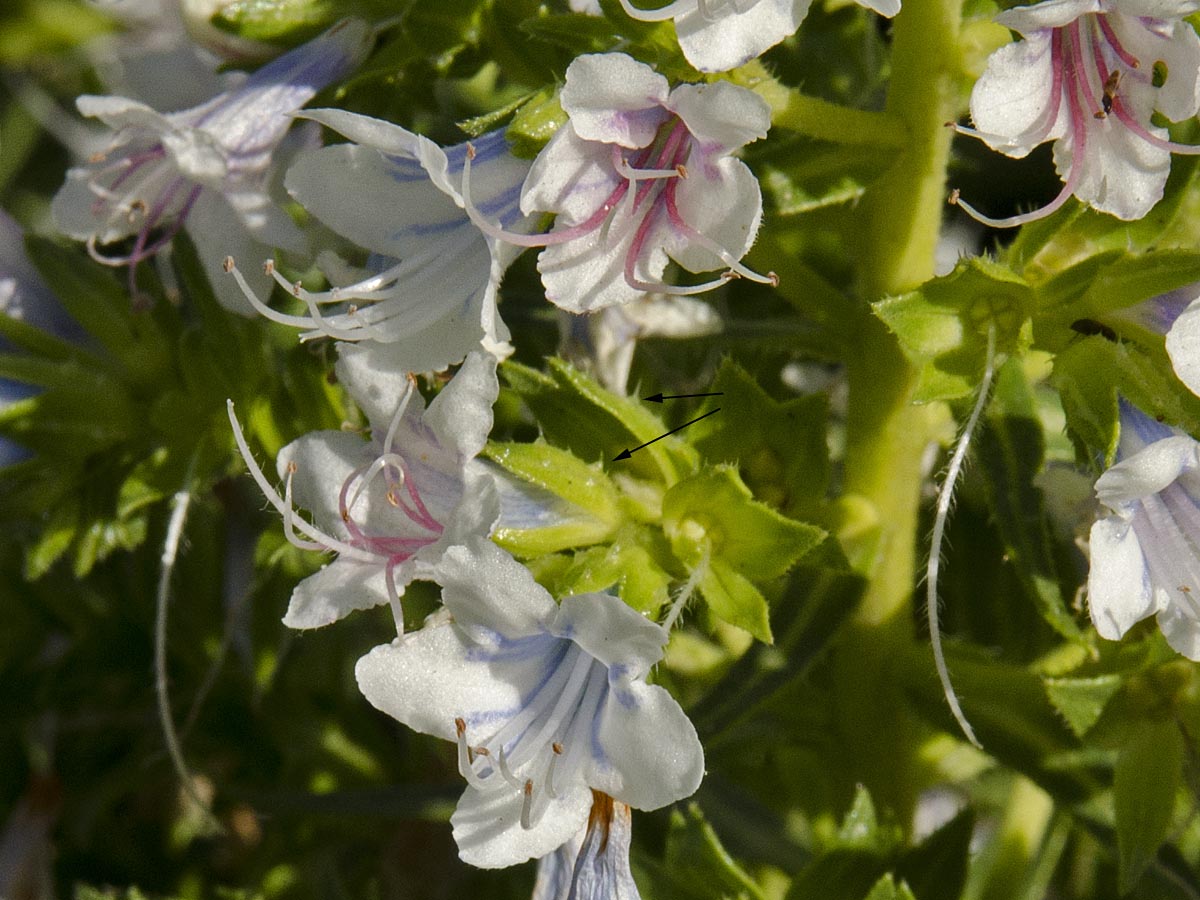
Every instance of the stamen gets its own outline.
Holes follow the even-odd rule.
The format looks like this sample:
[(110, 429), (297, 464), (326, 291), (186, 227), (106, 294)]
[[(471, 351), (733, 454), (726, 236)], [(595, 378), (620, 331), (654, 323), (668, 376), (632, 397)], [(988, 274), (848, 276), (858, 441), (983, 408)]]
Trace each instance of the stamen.
[(778, 276), (773, 272), (761, 275), (743, 264), (729, 251), (705, 235), (697, 231), (684, 221), (676, 205), (675, 192), (676, 183), (671, 183), (666, 186), (665, 194), (666, 206), (669, 219), (673, 227), (683, 232), (690, 242), (695, 243), (708, 250), (722, 260), (731, 270), (725, 277), (742, 277), (752, 281), (778, 287), (779, 281)]
[(479, 788), (485, 788), (488, 782), (475, 771), (466, 738), (466, 726), (464, 718), (458, 717), (455, 721), (458, 751), (458, 765), (460, 773), (472, 786)]
[(1126, 65), (1135, 70), (1140, 68), (1140, 61), (1127, 51), (1122, 45), (1105, 14), (1100, 14), (1095, 16), (1105, 40), (1114, 52)]
[[(268, 501), (284, 517), (287, 505), (271, 485), (251, 454), (243, 432), (235, 414), (233, 402), (230, 398), (227, 402), (227, 412), (234, 434), (236, 444), (251, 475)], [(378, 563), (378, 557), (326, 534), (298, 516), (292, 520), (297, 530), (322, 545), (324, 549), (335, 551), (357, 561)]]
[(1122, 97), (1116, 96), (1113, 103), (1113, 110), (1119, 121), (1138, 137), (1155, 147), (1171, 153), (1183, 155), (1200, 155), (1200, 145), (1188, 145), (1175, 142), (1155, 135), (1137, 121), (1129, 111)]
[(658, 9), (643, 9), (633, 6), (630, 0), (620, 0), (622, 8), (630, 17), (643, 22), (662, 22), (691, 11), (696, 0), (675, 0), (667, 5)]
[(625, 148), (614, 144), (612, 148), (613, 165), (618, 174), (631, 181), (649, 180), (680, 177), (686, 173), (676, 168), (669, 169), (661, 168), (632, 168), (624, 154)]
[(290, 543), (299, 548), (319, 551), (325, 549), (324, 545), (316, 542), (305, 541), (296, 536), (294, 524), (295, 519), (293, 505), (293, 479), (298, 467), (294, 461), (289, 461), (287, 468), (287, 476), (285, 484), (283, 523), (285, 535)]
[(522, 783), (513, 773), (507, 761), (504, 749), (501, 747), (498, 753), (498, 767), (502, 777), (512, 786), (518, 790), (522, 789)]
[(554, 785), (555, 774), (558, 761), (564, 751), (562, 743), (555, 742), (551, 745), (552, 749), (552, 756), (547, 770), (546, 781), (547, 792), (551, 798), (557, 799), (558, 795)]
[(476, 154), (473, 146), (468, 144), (463, 169), (462, 197), (465, 211), (469, 218), (484, 234), (514, 246), (529, 247), (545, 247), (569, 242), (584, 234), (592, 232), (602, 224), (628, 190), (629, 181), (620, 182), (609, 197), (587, 221), (562, 230), (538, 234), (524, 234), (507, 231), (501, 226), (493, 224), (485, 218), (475, 205), (471, 197), (471, 177), (472, 161)]
[(533, 797), (533, 784), (532, 780), (527, 780), (524, 785), (523, 792), (524, 795), (520, 819), (521, 827), (525, 830), (529, 830), (533, 827), (531, 820)]

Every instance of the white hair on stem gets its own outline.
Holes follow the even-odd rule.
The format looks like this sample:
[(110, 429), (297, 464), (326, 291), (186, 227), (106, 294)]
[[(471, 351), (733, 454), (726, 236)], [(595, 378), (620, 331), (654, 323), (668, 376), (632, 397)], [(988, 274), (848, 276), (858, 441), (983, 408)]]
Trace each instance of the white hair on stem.
[(942, 645), (937, 600), (937, 589), (943, 539), (955, 487), (962, 470), (969, 445), (989, 396), (995, 372), (996, 338), (996, 325), (992, 322), (989, 326), (985, 367), (976, 402), (956, 444), (939, 491), (926, 570), (926, 606), (935, 664), (946, 700), (956, 721), (969, 741), (978, 748), (982, 746), (962, 710), (950, 678)]

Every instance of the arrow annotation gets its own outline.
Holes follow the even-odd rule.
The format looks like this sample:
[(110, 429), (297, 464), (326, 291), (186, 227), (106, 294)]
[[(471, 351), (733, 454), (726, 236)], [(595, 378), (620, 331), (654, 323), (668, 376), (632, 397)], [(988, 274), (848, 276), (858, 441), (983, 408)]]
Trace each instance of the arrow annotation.
[(683, 395), (668, 395), (664, 396), (661, 392), (650, 396), (642, 398), (643, 401), (650, 402), (661, 403), (665, 400), (718, 396), (724, 395), (722, 391), (712, 393), (702, 393)]
[(720, 411), (720, 407), (713, 410), (671, 430), (662, 435), (631, 449), (625, 449), (618, 455), (614, 457), (614, 461), (622, 460), (630, 458), (633, 453), (691, 425)]

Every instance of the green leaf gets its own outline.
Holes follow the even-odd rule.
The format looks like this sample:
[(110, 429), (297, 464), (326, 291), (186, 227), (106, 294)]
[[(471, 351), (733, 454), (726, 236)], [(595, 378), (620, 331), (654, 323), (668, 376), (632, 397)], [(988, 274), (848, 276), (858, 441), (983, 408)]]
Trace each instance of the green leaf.
[(785, 900), (863, 900), (873, 889), (877, 881), (887, 873), (887, 860), (878, 853), (860, 849), (839, 849), (823, 855), (800, 872), (794, 880)]
[(1119, 751), (1114, 776), (1114, 802), (1118, 847), (1120, 892), (1125, 893), (1133, 889), (1165, 838), (1172, 821), (1176, 795), (1181, 787), (1185, 747), (1182, 733), (1176, 723), (1170, 720), (1145, 723)]
[(689, 803), (685, 811), (672, 810), (663, 862), (649, 861), (645, 868), (655, 889), (653, 896), (669, 896), (686, 897), (692, 900), (766, 900), (761, 888), (727, 852), (697, 804)]
[(678, 483), (663, 498), (663, 528), (678, 559), (687, 567), (697, 565), (707, 550), (713, 561), (720, 560), (757, 583), (780, 577), (825, 537), (825, 532), (815, 526), (796, 521), (757, 501), (732, 467), (722, 466), (706, 469)]
[(699, 583), (700, 592), (711, 611), (721, 619), (745, 630), (760, 640), (770, 644), (773, 640), (769, 623), (769, 608), (765, 597), (751, 582), (719, 558), (710, 562)]
[(534, 158), (551, 138), (566, 123), (567, 117), (559, 102), (557, 90), (547, 88), (535, 94), (518, 108), (506, 132), (506, 137), (510, 143), (512, 154), (522, 158)]
[(951, 274), (933, 279), (914, 292), (884, 299), (873, 304), (874, 311), (896, 335), (908, 359), (923, 367), (915, 397), (918, 402), (953, 399), (969, 395), (979, 382), (984, 367), (989, 323), (997, 327), (997, 351), (1012, 354), (1024, 344), (1023, 326), (1033, 305), (1034, 292), (1029, 284), (1006, 267), (983, 257), (962, 259)]
[(512, 489), (526, 495), (531, 503), (548, 511), (547, 524), (528, 528), (499, 528), (494, 536), (500, 544), (519, 556), (534, 556), (602, 542), (611, 536), (623, 519), (618, 491), (598, 465), (584, 463), (570, 452), (542, 442), (530, 443), (490, 443), (483, 453), (517, 480)]
[(1200, 432), (1200, 401), (1182, 389), (1170, 373), (1132, 345), (1112, 342), (1098, 335), (1076, 341), (1056, 356), (1051, 380), (1061, 397), (1069, 431), (1081, 459), (1093, 464), (1110, 465), (1114, 457), (1118, 438), (1118, 396), (1123, 397), (1144, 412), (1192, 433)]
[(1082, 737), (1096, 724), (1108, 703), (1124, 683), (1120, 675), (1113, 674), (1090, 677), (1045, 678), (1044, 682), (1047, 695), (1054, 706), (1077, 736)]
[(576, 554), (572, 563), (558, 578), (559, 594), (598, 591), (615, 586), (621, 599), (640, 612), (653, 615), (667, 602), (672, 577), (663, 566), (662, 558), (670, 554), (658, 530), (638, 526), (630, 526), (623, 529), (609, 545), (591, 548)]
[(640, 403), (614, 395), (564, 361), (551, 358), (547, 374), (513, 362), (505, 363), (501, 370), (506, 382), (526, 401), (548, 442), (569, 450), (576, 456), (588, 462), (602, 461), (606, 467), (644, 479), (672, 484), (696, 468), (699, 456), (694, 449), (675, 436), (666, 437), (635, 453), (630, 459), (613, 462), (619, 452), (659, 438), (669, 430), (660, 419)]
[(1037, 287), (1039, 311), (1035, 319), (1034, 336), (1039, 346), (1054, 351), (1059, 351), (1078, 338), (1080, 322), (1098, 322), (1120, 335), (1154, 343), (1162, 341), (1154, 325), (1147, 325), (1134, 307), (1160, 295), (1200, 280), (1200, 252), (1171, 249), (1137, 253), (1115, 250), (1093, 256), (1061, 272)]
[(212, 22), (216, 26), (250, 40), (272, 42), (295, 42), (314, 35), (341, 15), (350, 14), (351, 10), (343, 10), (339, 7), (354, 5), (325, 0), (232, 0), (221, 5)]
[(878, 819), (874, 803), (867, 788), (857, 784), (853, 801), (842, 822), (837, 835), (837, 846), (841, 848), (867, 850), (882, 854), (890, 853), (896, 846), (899, 836), (898, 831), (894, 828), (881, 828)]
[(854, 201), (863, 195), (869, 185), (886, 170), (894, 158), (895, 150), (863, 144), (857, 145), (833, 144), (794, 137), (786, 147), (779, 141), (770, 147), (770, 161), (756, 167), (764, 192), (773, 202), (776, 212), (782, 216), (798, 215), (824, 207)]
[[(720, 399), (722, 414), (702, 420), (690, 429), (691, 442), (710, 462), (737, 464), (741, 476), (756, 498), (791, 514), (812, 510), (825, 499), (829, 472), (828, 448), (826, 438), (828, 412), (826, 398), (816, 395), (779, 402), (771, 398), (745, 369), (731, 359), (725, 359), (710, 389), (723, 393)], [(711, 401), (703, 408), (716, 407)]]
[(967, 808), (935, 831), (917, 846), (904, 852), (896, 864), (895, 873), (910, 886), (914, 895), (922, 900), (958, 900), (962, 895), (966, 880), (971, 841), (975, 820), (972, 810)]

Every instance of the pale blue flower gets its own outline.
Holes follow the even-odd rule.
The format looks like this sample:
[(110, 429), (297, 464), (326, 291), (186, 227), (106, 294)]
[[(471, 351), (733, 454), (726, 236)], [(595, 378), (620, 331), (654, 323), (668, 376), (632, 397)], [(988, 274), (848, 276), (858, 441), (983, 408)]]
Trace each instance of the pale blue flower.
[(550, 853), (583, 831), (597, 790), (637, 809), (656, 809), (693, 793), (703, 776), (703, 752), (693, 726), (667, 690), (644, 682), (648, 671), (661, 659), (668, 632), (610, 594), (594, 593), (567, 596), (559, 606), (523, 566), (489, 540), (478, 539), (447, 550), (433, 577), (442, 585), (446, 612), (420, 630), (369, 652), (355, 667), (360, 690), (373, 705), (418, 731), (457, 742), (460, 771), (469, 783), (450, 821), (463, 861), (484, 868), (503, 867)]
[(1200, 444), (1182, 431), (1160, 423), (1123, 401), (1118, 459), (1096, 482), (1096, 496), (1109, 512), (1092, 526), (1090, 539), (1091, 559), (1088, 588), (1090, 614), (1100, 636), (1116, 641), (1135, 623), (1153, 614), (1170, 645), (1189, 659), (1200, 660)]
[[(307, 304), (308, 315), (289, 315), (270, 309), (247, 287), (247, 299), (269, 319), (303, 329), (302, 338), (327, 336), (346, 341), (368, 340), (385, 344), (414, 371), (439, 370), (460, 360), (478, 346), (504, 355), (509, 334), (496, 309), (496, 295), (501, 277), (519, 250), (485, 237), (464, 213), (463, 171), (469, 148), (465, 143), (445, 148), (389, 122), (330, 108), (306, 115), (352, 140), (303, 154), (287, 173), (286, 188), (308, 211), (339, 235), (371, 255), (365, 268), (355, 273), (328, 253), (317, 259), (334, 288), (314, 293), (288, 283), (268, 264), (277, 281)], [(531, 224), (519, 207), (521, 187), (531, 164), (512, 155), (502, 131), (481, 136), (473, 143), (475, 200), (505, 228), (520, 233)]]
[[(268, 180), (273, 154), (293, 122), (292, 115), (325, 86), (343, 77), (364, 56), (370, 34), (365, 23), (348, 19), (317, 38), (262, 67), (238, 86), (193, 109), (163, 114), (142, 103), (122, 97), (82, 96), (76, 101), (81, 114), (98, 118), (115, 132), (111, 147), (87, 166), (71, 169), (52, 206), (56, 227), (66, 235), (85, 241), (94, 258), (108, 265), (129, 266), (130, 293), (136, 293), (135, 267), (161, 249), (186, 225), (221, 301), (232, 310), (250, 311), (240, 291), (217, 276), (227, 255), (244, 253), (263, 258), (267, 247), (302, 248), (304, 241), (298, 228), (269, 195)], [(133, 238), (129, 251), (109, 256), (100, 247)]]

